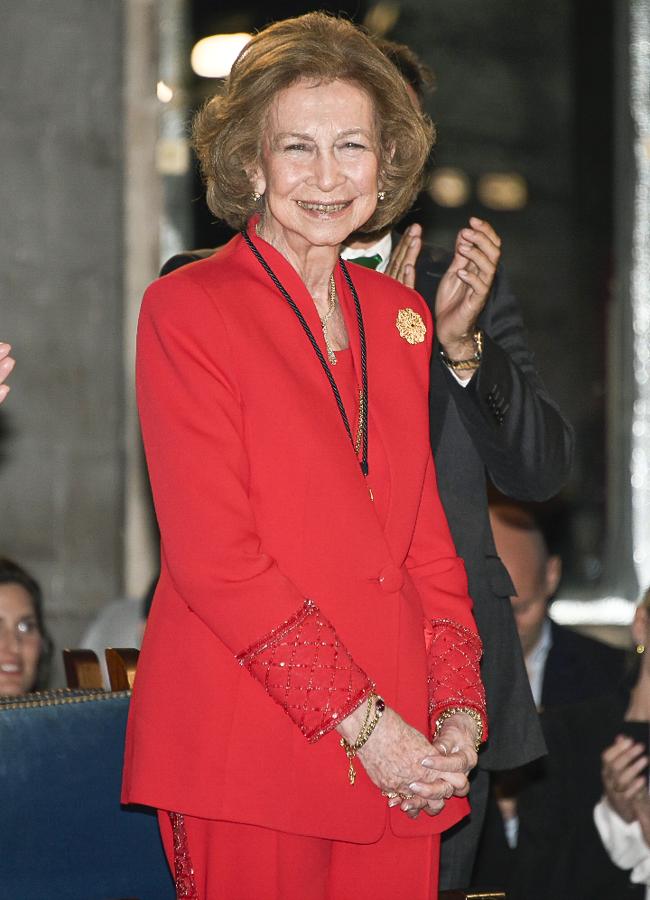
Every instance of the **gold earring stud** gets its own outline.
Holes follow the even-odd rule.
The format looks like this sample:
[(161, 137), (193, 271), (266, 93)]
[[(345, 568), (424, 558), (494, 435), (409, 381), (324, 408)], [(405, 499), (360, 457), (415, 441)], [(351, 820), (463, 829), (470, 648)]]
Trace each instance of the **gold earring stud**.
[(379, 190), (377, 194), (377, 199), (381, 202), (385, 200), (386, 196), (386, 192), (382, 190)]
[(640, 644), (637, 644), (635, 649), (637, 654), (639, 655), (643, 655), (645, 651), (646, 647), (643, 643), (638, 643)]
[(262, 196), (258, 191), (254, 191), (253, 190), (252, 195), (253, 202), (257, 203), (261, 200), (261, 196)]

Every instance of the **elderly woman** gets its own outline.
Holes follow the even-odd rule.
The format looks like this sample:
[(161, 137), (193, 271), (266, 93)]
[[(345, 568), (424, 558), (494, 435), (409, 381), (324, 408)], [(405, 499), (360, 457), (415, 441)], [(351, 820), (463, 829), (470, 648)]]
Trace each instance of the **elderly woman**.
[[(339, 245), (352, 231), (376, 231), (407, 209), (418, 187), (433, 128), (415, 106), (394, 67), (362, 32), (346, 21), (314, 13), (265, 28), (244, 48), (224, 88), (198, 116), (194, 134), (212, 211), (243, 232), (215, 254), (156, 281), (145, 295), (139, 324), (137, 386), (144, 441), (162, 539), (161, 576), (146, 630), (129, 720), (123, 800), (157, 806), (163, 840), (181, 897), (262, 900), (408, 897), (412, 900), (437, 897), (438, 834), (467, 814), (467, 778), (486, 728), (476, 632), (462, 562), (456, 557), (440, 502), (428, 443), (427, 378), (432, 329), (425, 304), (415, 292), (375, 272), (339, 260)], [(457, 253), (441, 288), (449, 305), (485, 298), (499, 253), (491, 231)], [(467, 346), (467, 335), (458, 335), (459, 355)]]
[(18, 696), (46, 686), (47, 676), (51, 654), (51, 642), (44, 626), (42, 610), (42, 596), (40, 586), (24, 569), (9, 559), (0, 558), (0, 696)]

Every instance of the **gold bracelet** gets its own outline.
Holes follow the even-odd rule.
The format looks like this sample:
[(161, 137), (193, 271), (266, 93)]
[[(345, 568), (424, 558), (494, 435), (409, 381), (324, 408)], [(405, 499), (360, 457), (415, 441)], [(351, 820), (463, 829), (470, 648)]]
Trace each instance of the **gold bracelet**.
[(470, 370), (474, 370), (478, 368), (482, 359), (483, 343), (483, 335), (481, 330), (475, 330), (472, 336), (475, 346), (475, 352), (473, 356), (467, 359), (461, 360), (453, 360), (449, 358), (443, 349), (440, 349), (440, 355), (443, 362), (447, 367), (455, 371)]
[(477, 731), (475, 742), (475, 750), (478, 753), (483, 737), (484, 730), (482, 717), (478, 711), (470, 707), (452, 707), (443, 711), (437, 718), (435, 724), (435, 738), (437, 738), (444, 722), (456, 713), (463, 713), (472, 718), (476, 725)]
[[(350, 785), (354, 785), (356, 777), (356, 772), (354, 768), (353, 761), (358, 752), (365, 744), (369, 739), (383, 714), (385, 710), (385, 702), (380, 696), (373, 692), (369, 695), (368, 700), (365, 719), (361, 729), (357, 738), (352, 744), (342, 737), (339, 743), (344, 749), (349, 762), (348, 776)], [(373, 706), (374, 700), (374, 716), (371, 718)]]

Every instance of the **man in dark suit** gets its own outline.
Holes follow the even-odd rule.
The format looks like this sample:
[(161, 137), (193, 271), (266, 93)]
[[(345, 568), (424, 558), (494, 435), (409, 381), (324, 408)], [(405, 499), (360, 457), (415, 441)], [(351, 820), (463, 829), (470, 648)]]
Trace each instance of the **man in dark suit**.
[[(473, 878), (475, 887), (499, 886), (515, 898), (554, 897), (608, 897), (608, 893), (583, 893), (587, 885), (626, 883), (607, 857), (597, 837), (590, 814), (600, 794), (599, 753), (612, 740), (623, 714), (614, 703), (614, 714), (607, 715), (615, 692), (623, 683), (629, 666), (626, 653), (552, 622), (547, 612), (561, 576), (561, 558), (549, 553), (545, 537), (530, 508), (503, 500), (490, 505), (490, 521), (497, 551), (515, 586), (511, 601), (533, 696), (540, 711), (549, 754), (547, 758), (495, 775)], [(590, 863), (578, 872), (570, 848), (579, 846), (581, 855), (588, 852)], [(590, 864), (600, 875), (585, 877)], [(590, 726), (589, 709), (600, 718)], [(546, 879), (538, 881), (546, 870)]]

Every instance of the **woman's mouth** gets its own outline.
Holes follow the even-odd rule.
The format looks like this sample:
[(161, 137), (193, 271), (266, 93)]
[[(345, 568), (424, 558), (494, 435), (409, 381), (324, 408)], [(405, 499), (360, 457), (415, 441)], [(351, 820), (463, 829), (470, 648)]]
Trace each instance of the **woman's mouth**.
[(351, 201), (325, 203), (321, 202), (312, 202), (297, 200), (297, 205), (306, 211), (329, 214), (334, 214), (343, 210), (350, 206)]
[(0, 663), (0, 673), (6, 675), (20, 675), (22, 672), (22, 668), (19, 664), (15, 663)]

